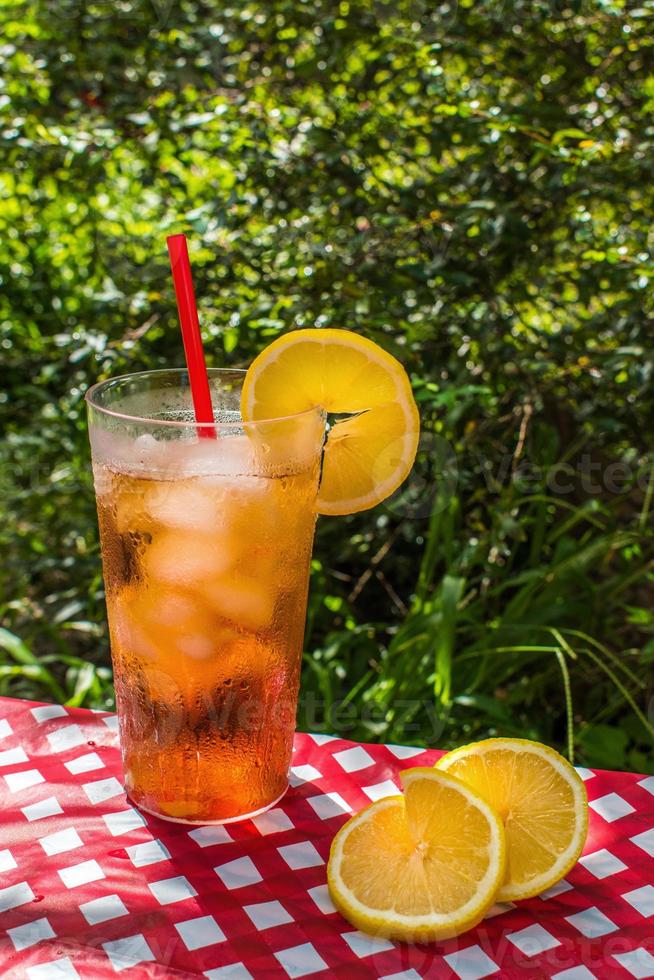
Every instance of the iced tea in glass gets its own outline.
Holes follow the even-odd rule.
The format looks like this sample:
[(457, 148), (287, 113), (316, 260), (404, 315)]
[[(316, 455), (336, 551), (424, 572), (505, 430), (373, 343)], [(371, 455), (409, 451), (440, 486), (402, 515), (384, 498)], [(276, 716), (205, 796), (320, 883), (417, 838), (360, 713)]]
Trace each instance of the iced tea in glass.
[(223, 823), (253, 815), (273, 805), (285, 793), (292, 747), (325, 415), (317, 408), (288, 418), (242, 423), (238, 410), (243, 371), (209, 371), (216, 426), (195, 423), (187, 372), (181, 369), (134, 374), (98, 384), (88, 392), (89, 422), (125, 783), (130, 799), (144, 810), (164, 818), (189, 823)]

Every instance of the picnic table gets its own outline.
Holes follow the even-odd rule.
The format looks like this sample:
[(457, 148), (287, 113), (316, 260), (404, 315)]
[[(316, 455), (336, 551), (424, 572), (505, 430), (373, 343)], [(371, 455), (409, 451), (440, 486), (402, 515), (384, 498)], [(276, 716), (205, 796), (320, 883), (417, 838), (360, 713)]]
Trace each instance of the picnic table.
[(273, 809), (255, 819), (227, 826), (190, 827), (162, 821), (133, 809), (124, 794), (115, 715), (0, 697), (0, 976), (14, 980), (101, 980), (119, 975), (130, 978), (271, 978), (330, 977), (408, 980), (436, 977), (478, 980), (484, 977), (589, 980), (654, 977), (654, 776), (580, 769), (590, 799), (590, 830), (583, 857), (567, 878), (536, 899), (494, 907), (481, 925), (455, 940), (434, 944), (410, 945), (367, 936), (353, 929), (332, 906), (326, 884), (326, 864), (332, 837), (352, 811), (397, 790), (397, 773), (408, 766), (432, 764), (441, 753), (416, 747), (358, 744), (321, 734), (296, 735), (289, 793)]

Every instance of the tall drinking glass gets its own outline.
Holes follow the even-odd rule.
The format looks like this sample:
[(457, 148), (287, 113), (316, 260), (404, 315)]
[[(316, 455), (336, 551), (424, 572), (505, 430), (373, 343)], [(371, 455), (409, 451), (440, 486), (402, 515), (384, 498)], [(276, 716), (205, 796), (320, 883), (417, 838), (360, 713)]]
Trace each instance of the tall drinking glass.
[(293, 739), (320, 461), (325, 426), (323, 413), (318, 408), (286, 418), (244, 424), (238, 409), (244, 371), (209, 371), (216, 425), (198, 425), (194, 420), (188, 376), (184, 369), (138, 373), (97, 384), (86, 394), (126, 792), (137, 806), (160, 817), (186, 823), (223, 823), (251, 816), (270, 807), (285, 793)]

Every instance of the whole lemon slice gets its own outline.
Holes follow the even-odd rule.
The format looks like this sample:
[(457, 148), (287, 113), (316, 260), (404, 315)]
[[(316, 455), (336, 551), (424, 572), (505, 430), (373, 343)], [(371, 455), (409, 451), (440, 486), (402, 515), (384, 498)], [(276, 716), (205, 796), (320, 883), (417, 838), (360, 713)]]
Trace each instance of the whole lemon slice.
[(437, 768), (463, 780), (486, 800), (504, 821), (507, 846), (507, 875), (497, 897), (499, 901), (514, 901), (535, 896), (560, 880), (578, 860), (586, 838), (588, 822), (587, 796), (583, 782), (569, 762), (553, 749), (538, 742), (516, 738), (493, 738), (468, 745), (450, 752), (438, 761)]
[(373, 342), (350, 331), (324, 328), (296, 330), (280, 336), (259, 354), (247, 371), (241, 395), (241, 415), (246, 422), (295, 415), (318, 405), (329, 414), (349, 416), (332, 424), (326, 440), (317, 508), (319, 513), (337, 515), (357, 512), (372, 507), (387, 497), (404, 481), (414, 463), (419, 437), (419, 416), (406, 371), (398, 361)]
[(350, 923), (366, 932), (409, 941), (427, 941), (453, 937), (477, 924), (492, 904), (505, 873), (505, 841), (501, 820), (476, 792), (457, 779), (430, 767), (417, 767), (400, 773), (404, 794), (375, 801), (350, 819), (337, 833), (332, 843), (327, 872), (329, 891), (335, 905)]

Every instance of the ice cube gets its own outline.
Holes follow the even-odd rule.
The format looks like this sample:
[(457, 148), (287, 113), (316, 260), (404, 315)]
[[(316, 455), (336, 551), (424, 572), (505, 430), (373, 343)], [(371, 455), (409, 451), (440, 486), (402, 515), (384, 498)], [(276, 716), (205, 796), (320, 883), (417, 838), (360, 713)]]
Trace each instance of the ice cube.
[(279, 517), (273, 481), (264, 477), (250, 476), (215, 476), (203, 478), (203, 483), (212, 484), (216, 489), (220, 488), (220, 520), (225, 532), (237, 536), (241, 543), (241, 549), (245, 552), (262, 534), (268, 536), (273, 534), (278, 524)]
[(153, 520), (170, 528), (211, 532), (219, 520), (220, 494), (210, 486), (205, 486), (194, 480), (154, 481), (146, 494), (144, 506)]
[(223, 435), (219, 434), (217, 439), (199, 439), (196, 443), (188, 444), (185, 450), (183, 469), (184, 475), (203, 476), (239, 476), (257, 473), (251, 442), (246, 435)]
[(149, 529), (150, 519), (144, 507), (144, 499), (143, 482), (135, 480), (123, 480), (118, 486), (115, 498), (115, 516), (116, 528), (120, 534), (138, 533)]
[(107, 594), (107, 605), (112, 647), (120, 653), (147, 661), (155, 661), (159, 654), (158, 647), (148, 628), (148, 621), (143, 619), (143, 595), (131, 586), (127, 586), (116, 595)]
[(163, 591), (152, 595), (150, 602), (149, 618), (162, 626), (172, 630), (181, 628), (186, 629), (196, 622), (201, 611), (198, 604), (189, 596), (181, 593), (170, 591)]
[(93, 463), (93, 472), (95, 492), (97, 497), (101, 497), (110, 494), (113, 486), (114, 475), (112, 471), (101, 465)]
[(176, 642), (176, 647), (183, 655), (196, 660), (203, 660), (215, 655), (216, 651), (216, 647), (214, 641), (210, 635), (204, 635), (197, 634), (180, 636)]
[(152, 542), (143, 555), (142, 562), (146, 575), (152, 583), (183, 586), (194, 588), (228, 569), (235, 558), (233, 545), (226, 537), (218, 534), (204, 533), (178, 530), (157, 533)]
[(246, 435), (240, 436), (227, 436), (219, 440), (220, 453), (218, 474), (229, 476), (237, 476), (256, 475), (257, 469), (254, 457), (252, 443)]
[(186, 656), (199, 662), (215, 656), (224, 633), (206, 602), (194, 595), (166, 587), (141, 586), (124, 589), (127, 595), (118, 605), (118, 620), (112, 638), (125, 653), (153, 663), (184, 687), (201, 678), (195, 667), (190, 672), (185, 660)]
[(135, 461), (145, 463), (156, 453), (160, 451), (161, 445), (152, 434), (144, 433), (136, 438), (133, 443), (132, 450)]
[(89, 434), (94, 464), (107, 466), (114, 470), (124, 470), (126, 461), (131, 450), (131, 441), (126, 435), (106, 430), (99, 426), (90, 423), (89, 428)]
[(113, 431), (108, 431), (90, 424), (89, 431), (94, 463), (108, 466), (114, 472), (136, 476), (143, 476), (161, 472), (167, 470), (170, 447), (175, 445), (169, 441), (159, 441), (149, 434), (143, 434), (135, 439), (125, 434)]
[(265, 629), (269, 626), (273, 618), (275, 602), (274, 594), (253, 578), (240, 575), (232, 575), (206, 581), (202, 590), (207, 600), (218, 614), (245, 629), (254, 632)]

